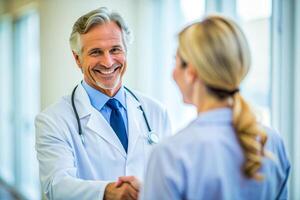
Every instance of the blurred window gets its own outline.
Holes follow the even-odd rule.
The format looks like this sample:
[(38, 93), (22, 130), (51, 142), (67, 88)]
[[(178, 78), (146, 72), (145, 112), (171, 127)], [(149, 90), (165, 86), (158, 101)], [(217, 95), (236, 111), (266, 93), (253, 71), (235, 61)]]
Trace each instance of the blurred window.
[(258, 113), (259, 117), (264, 124), (270, 125), (271, 121), (271, 68), (270, 64), (271, 60), (271, 31), (271, 13), (272, 4), (271, 0), (263, 0), (265, 1), (257, 0), (248, 1), (246, 0), (236, 0), (237, 15), (238, 19), (247, 37), (251, 52), (252, 58), (252, 62), (251, 69), (243, 84), (242, 88), (244, 96), (253, 104)]
[(20, 192), (28, 199), (40, 199), (40, 192), (38, 176), (38, 170), (34, 146), (34, 141), (35, 137), (34, 130), (34, 118), (39, 109), (39, 101), (40, 97), (39, 90), (39, 28), (38, 13), (31, 11), (19, 16), (14, 20), (8, 15), (0, 16), (0, 103), (0, 179), (6, 184)]
[[(39, 23), (38, 13), (31, 11), (18, 17), (13, 23), (13, 48), (12, 46), (13, 67), (11, 79), (12, 85), (12, 99), (13, 133), (13, 152), (9, 155), (14, 157), (14, 169), (15, 185), (16, 189), (29, 199), (40, 199), (40, 195), (38, 175), (38, 168), (34, 146), (35, 144), (34, 119), (39, 110), (39, 101), (40, 97), (39, 88)], [(11, 85), (11, 83), (6, 83), (5, 86)]]
[(0, 20), (0, 98), (0, 160), (0, 175), (7, 183), (13, 184), (15, 176), (14, 175), (14, 152), (13, 148), (12, 111), (12, 78), (11, 46), (11, 30), (12, 32), (11, 22), (10, 18), (6, 17), (1, 17)]

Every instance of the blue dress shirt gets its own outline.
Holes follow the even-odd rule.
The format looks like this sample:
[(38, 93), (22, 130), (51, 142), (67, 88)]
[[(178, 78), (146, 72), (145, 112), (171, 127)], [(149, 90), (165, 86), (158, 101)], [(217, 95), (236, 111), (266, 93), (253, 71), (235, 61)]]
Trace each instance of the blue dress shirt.
[(266, 149), (272, 152), (277, 159), (273, 160), (266, 158), (263, 161), (263, 165), (261, 171), (265, 178), (263, 181), (256, 181), (245, 177), (241, 171), (241, 167), (244, 161), (244, 156), (232, 124), (232, 111), (228, 108), (222, 108), (202, 113), (191, 123), (176, 135), (156, 146), (150, 158), (145, 179), (144, 186), (142, 190), (141, 199), (148, 200), (208, 200), (255, 200), (278, 199), (287, 199), (287, 180), (289, 175), (290, 165), (286, 153), (283, 142), (278, 133), (266, 128), (268, 138)]
[[(84, 81), (83, 80), (82, 85), (83, 87), (87, 93), (89, 97), (92, 106), (102, 114), (106, 121), (110, 124), (110, 120), (111, 110), (106, 104), (106, 102), (112, 97), (110, 97), (99, 91), (89, 85)], [(127, 135), (128, 133), (128, 121), (127, 114), (126, 99), (126, 95), (125, 90), (122, 86), (113, 98), (118, 100), (120, 103), (120, 107), (119, 109), (123, 118), (125, 124), (126, 130)]]

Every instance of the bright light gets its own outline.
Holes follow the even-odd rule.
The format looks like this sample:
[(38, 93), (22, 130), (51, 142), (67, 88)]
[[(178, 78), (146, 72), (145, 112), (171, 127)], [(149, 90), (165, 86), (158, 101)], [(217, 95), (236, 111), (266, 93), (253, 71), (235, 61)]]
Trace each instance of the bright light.
[(186, 21), (191, 21), (200, 18), (203, 14), (205, 10), (205, 1), (201, 0), (181, 0), (181, 6), (184, 17)]
[(271, 15), (271, 0), (237, 0), (237, 8), (238, 14), (241, 19), (245, 21), (261, 18), (269, 18)]

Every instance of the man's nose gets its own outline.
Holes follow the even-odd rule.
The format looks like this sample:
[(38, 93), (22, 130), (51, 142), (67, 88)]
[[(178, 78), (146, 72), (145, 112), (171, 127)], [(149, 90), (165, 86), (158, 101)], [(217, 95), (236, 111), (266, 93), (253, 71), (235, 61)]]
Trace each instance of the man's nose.
[(104, 53), (101, 63), (102, 65), (108, 68), (112, 66), (114, 62), (113, 63), (113, 58), (111, 54), (107, 52), (108, 53)]

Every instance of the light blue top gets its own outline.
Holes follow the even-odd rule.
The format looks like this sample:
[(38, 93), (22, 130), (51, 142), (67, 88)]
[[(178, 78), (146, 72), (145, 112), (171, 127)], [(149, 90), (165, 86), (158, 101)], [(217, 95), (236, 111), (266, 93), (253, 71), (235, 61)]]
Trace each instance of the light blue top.
[[(89, 97), (92, 106), (102, 114), (106, 121), (110, 124), (110, 119), (111, 111), (112, 111), (106, 104), (106, 102), (112, 97), (110, 97), (99, 91), (89, 85), (84, 81), (82, 81), (82, 85)], [(119, 101), (119, 109), (122, 115), (125, 124), (126, 130), (127, 135), (128, 133), (128, 125), (127, 114), (126, 109), (127, 111), (126, 102), (126, 95), (124, 87), (122, 86), (113, 98)]]
[(232, 125), (232, 111), (228, 108), (218, 109), (201, 114), (185, 128), (177, 134), (155, 147), (150, 159), (141, 196), (141, 199), (150, 200), (177, 200), (181, 199), (192, 200), (223, 200), (246, 200), (287, 199), (287, 180), (289, 175), (290, 165), (286, 153), (283, 142), (278, 133), (266, 128), (268, 136), (266, 148), (276, 156), (277, 160), (264, 159), (261, 171), (265, 177), (264, 181), (259, 182), (251, 179), (247, 179), (241, 172), (241, 167), (244, 161), (243, 153)]

